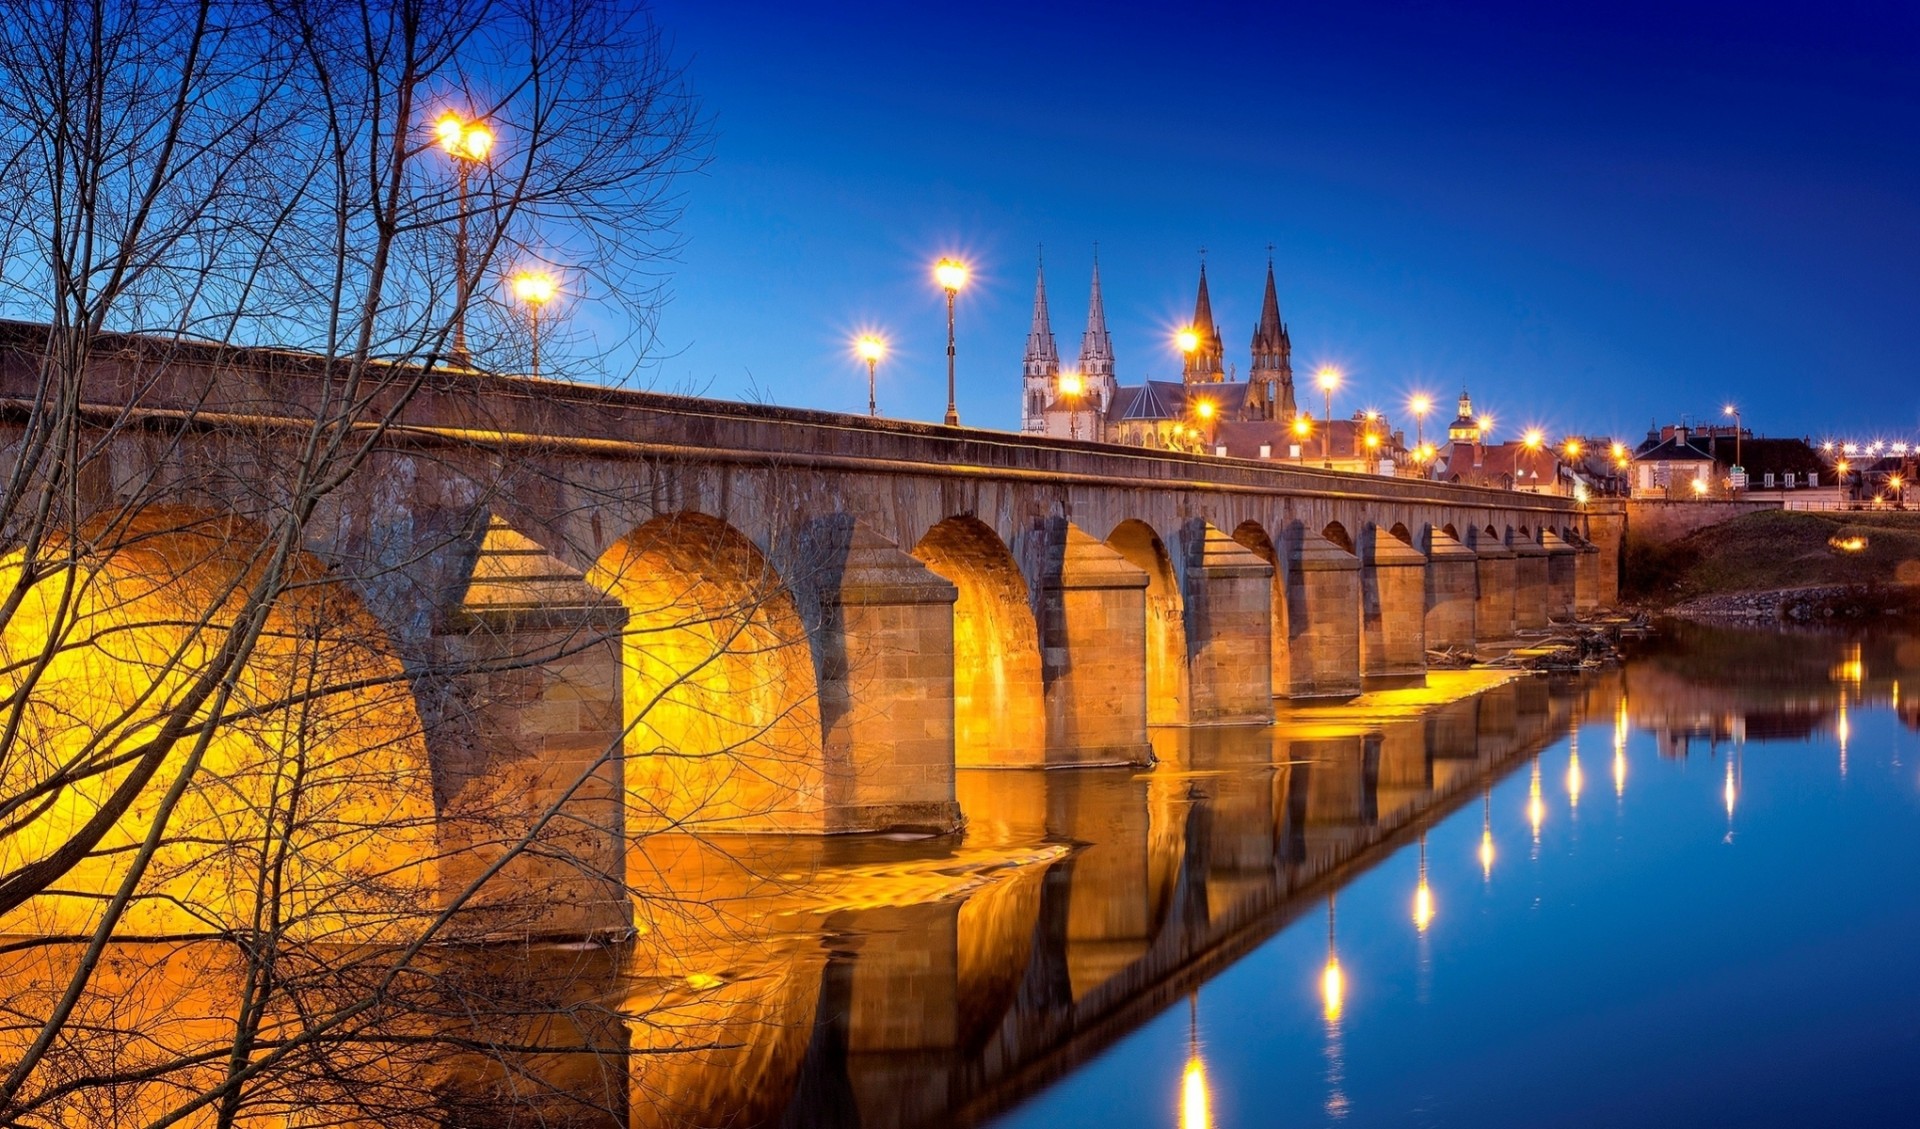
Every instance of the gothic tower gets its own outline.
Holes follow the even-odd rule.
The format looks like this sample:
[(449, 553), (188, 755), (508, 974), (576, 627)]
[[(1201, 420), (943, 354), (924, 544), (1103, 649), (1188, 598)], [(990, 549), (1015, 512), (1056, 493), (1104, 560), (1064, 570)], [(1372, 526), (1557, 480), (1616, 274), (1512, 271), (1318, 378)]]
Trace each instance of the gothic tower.
[(1044, 265), (1042, 261), (1038, 269), (1031, 326), (1023, 362), (1022, 431), (1030, 433), (1044, 433), (1046, 429), (1044, 414), (1047, 405), (1054, 396), (1059, 368), (1057, 349), (1051, 329), (1044, 282)]
[(1085, 383), (1085, 404), (1101, 419), (1112, 401), (1116, 389), (1115, 360), (1105, 319), (1098, 262), (1096, 251), (1093, 267), (1090, 304), (1086, 330), (1083, 336), (1078, 364)]
[(1260, 318), (1253, 335), (1248, 403), (1250, 415), (1260, 419), (1291, 418), (1296, 410), (1290, 355), (1291, 349), (1289, 333), (1280, 316), (1272, 264), (1269, 260), (1265, 291)]
[(1225, 379), (1223, 361), (1223, 347), (1221, 335), (1212, 314), (1204, 262), (1201, 266), (1195, 312), (1188, 329), (1198, 336), (1197, 347), (1186, 354), (1182, 375), (1183, 382), (1188, 384), (1221, 382)]

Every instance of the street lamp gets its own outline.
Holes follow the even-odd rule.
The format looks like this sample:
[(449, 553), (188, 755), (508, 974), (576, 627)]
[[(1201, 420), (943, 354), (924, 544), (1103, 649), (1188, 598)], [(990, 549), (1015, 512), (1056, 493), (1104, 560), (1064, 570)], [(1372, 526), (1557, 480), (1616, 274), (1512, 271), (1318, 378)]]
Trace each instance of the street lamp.
[(1325, 416), (1326, 424), (1323, 433), (1323, 467), (1329, 470), (1332, 466), (1330, 452), (1331, 425), (1332, 421), (1331, 398), (1334, 390), (1341, 382), (1341, 374), (1338, 369), (1331, 366), (1325, 366), (1318, 370), (1317, 377), (1318, 382), (1325, 395)]
[(1190, 327), (1186, 327), (1178, 331), (1175, 336), (1175, 341), (1178, 348), (1184, 355), (1191, 356), (1198, 348), (1200, 344), (1200, 337), (1197, 331)]
[(877, 417), (876, 384), (875, 373), (877, 362), (885, 355), (886, 345), (882, 338), (874, 334), (864, 334), (856, 340), (855, 347), (857, 355), (866, 362), (869, 378), (869, 417)]
[(1482, 444), (1492, 431), (1496, 420), (1489, 414), (1483, 414), (1477, 418), (1474, 433), (1474, 463), (1476, 468), (1482, 464)]
[(1297, 412), (1292, 424), (1292, 431), (1296, 441), (1297, 458), (1299, 465), (1304, 465), (1304, 450), (1312, 430), (1310, 417), (1303, 412)]
[(468, 268), (468, 183), (473, 168), (488, 157), (495, 137), (484, 120), (465, 118), (456, 111), (448, 110), (437, 119), (434, 126), (437, 142), (454, 160), (457, 183), (457, 204), (455, 253), (456, 301), (452, 358), (457, 365), (468, 366), (470, 359), (466, 336), (465, 308), (467, 300)]
[(1068, 404), (1070, 427), (1070, 439), (1077, 439), (1077, 418), (1079, 398), (1084, 391), (1084, 380), (1078, 372), (1064, 371), (1059, 374), (1058, 381), (1059, 394)]
[(1888, 476), (1887, 485), (1894, 492), (1894, 504), (1899, 508), (1904, 508), (1903, 499), (1903, 490), (1904, 480), (1902, 475), (1897, 472)]
[(1201, 398), (1195, 401), (1192, 410), (1198, 422), (1194, 428), (1197, 444), (1204, 450), (1212, 433), (1212, 424), (1217, 412), (1216, 404), (1210, 399)]
[(1741, 416), (1738, 407), (1733, 404), (1727, 404), (1723, 410), (1723, 414), (1733, 417), (1735, 421), (1735, 431), (1736, 451), (1734, 465), (1734, 471), (1739, 474), (1744, 475), (1741, 453)]
[(1424, 447), (1424, 418), (1432, 408), (1432, 402), (1430, 397), (1424, 394), (1414, 394), (1409, 403), (1409, 407), (1416, 420), (1416, 448)]
[(515, 274), (511, 280), (514, 296), (528, 307), (531, 331), (531, 375), (537, 378), (539, 374), (540, 340), (540, 321), (542, 310), (557, 295), (557, 285), (553, 277), (544, 271), (525, 270)]
[(935, 278), (945, 293), (946, 301), (948, 341), (947, 345), (949, 401), (944, 422), (949, 426), (957, 426), (959, 422), (955, 397), (955, 346), (954, 313), (956, 293), (967, 283), (969, 271), (965, 263), (950, 257), (942, 257), (935, 266)]

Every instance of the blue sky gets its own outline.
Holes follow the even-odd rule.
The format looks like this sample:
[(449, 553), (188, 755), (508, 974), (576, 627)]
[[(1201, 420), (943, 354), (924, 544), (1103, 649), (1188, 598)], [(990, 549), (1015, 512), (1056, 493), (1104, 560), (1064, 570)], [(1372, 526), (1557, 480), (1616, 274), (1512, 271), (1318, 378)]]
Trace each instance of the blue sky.
[(1915, 330), (1920, 303), (1920, 9), (1901, 4), (1741, 5), (1077, 5), (772, 5), (663, 0), (655, 8), (715, 126), (711, 165), (686, 184), (685, 238), (648, 383), (660, 388), (840, 410), (865, 410), (865, 374), (847, 347), (857, 329), (878, 328), (894, 343), (879, 389), (884, 414), (937, 421), (944, 407), (944, 317), (929, 265), (944, 251), (964, 252), (978, 274), (959, 304), (959, 408), (967, 424), (1013, 427), (1037, 246), (1044, 244), (1056, 334), (1065, 360), (1077, 354), (1096, 240), (1122, 381), (1178, 374), (1168, 336), (1190, 310), (1201, 246), (1230, 359), (1244, 370), (1268, 250), (1273, 253), (1298, 373), (1332, 361), (1351, 375), (1336, 407), (1399, 407), (1413, 388), (1449, 401), (1463, 384), (1506, 425), (1637, 436), (1652, 418), (1705, 417), (1733, 398), (1760, 433), (1920, 436)]

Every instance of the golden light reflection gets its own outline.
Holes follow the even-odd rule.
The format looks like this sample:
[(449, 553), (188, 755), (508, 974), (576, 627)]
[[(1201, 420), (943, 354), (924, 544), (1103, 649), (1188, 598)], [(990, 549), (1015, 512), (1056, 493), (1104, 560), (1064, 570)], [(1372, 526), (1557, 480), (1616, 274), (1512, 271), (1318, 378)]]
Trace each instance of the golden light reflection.
[(1529, 796), (1527, 812), (1535, 848), (1539, 843), (1541, 829), (1546, 813), (1542, 795), (1542, 782), (1540, 762), (1537, 757), (1533, 760), (1529, 788)]
[(1730, 755), (1726, 761), (1723, 795), (1727, 818), (1730, 822), (1734, 814), (1737, 792), (1736, 785), (1734, 759)]
[(1839, 757), (1839, 770), (1843, 780), (1847, 774), (1848, 745), (1850, 740), (1851, 732), (1848, 708), (1848, 696), (1843, 692), (1841, 696), (1839, 712), (1836, 727)]
[(1419, 875), (1413, 905), (1413, 920), (1418, 933), (1424, 934), (1430, 926), (1435, 915), (1435, 906), (1428, 878), (1426, 851), (1426, 836), (1422, 834), (1419, 844)]
[(1323, 1001), (1323, 1015), (1328, 1024), (1337, 1024), (1343, 1014), (1344, 998), (1346, 988), (1345, 977), (1337, 956), (1336, 939), (1336, 910), (1334, 896), (1330, 893), (1328, 897), (1328, 952), (1321, 978), (1321, 990)]
[(1571, 738), (1566, 780), (1570, 811), (1577, 813), (1580, 796), (1584, 786), (1584, 776), (1579, 762), (1578, 734), (1576, 729)]
[(1491, 868), (1495, 858), (1495, 847), (1491, 829), (1491, 802), (1490, 787), (1483, 789), (1483, 827), (1478, 852), (1478, 856), (1483, 872), (1483, 881), (1490, 881)]
[(1616, 798), (1622, 797), (1627, 773), (1626, 748), (1629, 729), (1626, 698), (1623, 696), (1618, 703), (1615, 722), (1612, 769)]
[(1190, 1023), (1188, 1055), (1182, 1076), (1180, 1103), (1180, 1129), (1211, 1129), (1210, 1094), (1206, 1078), (1204, 1062), (1200, 1053), (1197, 1030), (1197, 995), (1190, 997)]

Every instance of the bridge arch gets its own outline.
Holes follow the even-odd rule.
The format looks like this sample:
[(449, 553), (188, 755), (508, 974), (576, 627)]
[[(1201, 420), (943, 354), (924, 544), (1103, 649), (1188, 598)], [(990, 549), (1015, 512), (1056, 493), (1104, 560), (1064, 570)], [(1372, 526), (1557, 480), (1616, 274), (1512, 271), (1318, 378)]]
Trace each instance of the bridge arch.
[(1322, 531), (1322, 536), (1344, 551), (1351, 554), (1356, 552), (1354, 539), (1341, 522), (1334, 521), (1327, 524)]
[(1190, 696), (1187, 641), (1182, 598), (1172, 559), (1159, 535), (1145, 521), (1130, 519), (1120, 522), (1105, 539), (1108, 546), (1149, 577), (1146, 593), (1147, 717), (1149, 724), (1182, 724), (1190, 720)]
[[(185, 507), (155, 506), (88, 525), (71, 544), (47, 544), (37, 560), (40, 573), (0, 632), (0, 695), (24, 703), (13, 754), (0, 761), (0, 796), (28, 797), (55, 766), (95, 765), (96, 770), (49, 792), (46, 807), (7, 817), (18, 821), (0, 841), (0, 869), (12, 872), (98, 831), (88, 852), (54, 881), (61, 893), (38, 895), (0, 919), (0, 933), (86, 933), (126, 876), (135, 849), (163, 817), (163, 797), (177, 782), (185, 786), (119, 928), (130, 934), (192, 935), (254, 924), (257, 886), (272, 872), (284, 895), (271, 911), (296, 939), (364, 940), (404, 931), (421, 909), (438, 904), (435, 806), (427, 751), (414, 698), (385, 633), (351, 590), (306, 553), (296, 553), (278, 578), (262, 572), (274, 532), (242, 518)], [(246, 661), (228, 670), (222, 653), (244, 629), (250, 589), (280, 585)], [(189, 708), (197, 719), (169, 746), (154, 743), (164, 717)], [(18, 551), (0, 558), (0, 586), (14, 591), (26, 562)], [(233, 695), (192, 706), (198, 683), (230, 681)], [(46, 568), (72, 548), (77, 564)], [(206, 721), (217, 704), (226, 717)]]
[(1388, 530), (1391, 536), (1410, 547), (1413, 545), (1413, 537), (1405, 523), (1396, 522)]
[(1044, 693), (1038, 631), (1026, 581), (1009, 549), (992, 529), (973, 516), (954, 516), (933, 525), (910, 554), (955, 586), (959, 594), (954, 607), (953, 656), (956, 762), (963, 766), (1044, 764), (1046, 740)]
[(628, 609), (623, 645), (626, 784), (630, 824), (639, 830), (672, 827), (711, 831), (820, 830), (825, 810), (825, 779), (815, 670), (808, 637), (788, 586), (762, 553), (731, 525), (702, 513), (683, 512), (651, 519), (607, 548), (589, 578)]

